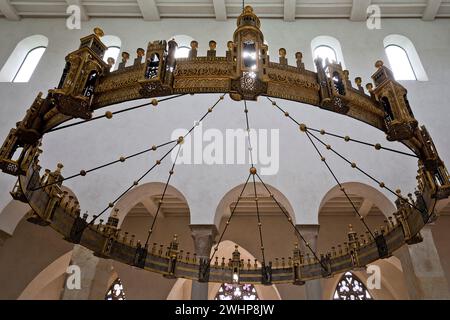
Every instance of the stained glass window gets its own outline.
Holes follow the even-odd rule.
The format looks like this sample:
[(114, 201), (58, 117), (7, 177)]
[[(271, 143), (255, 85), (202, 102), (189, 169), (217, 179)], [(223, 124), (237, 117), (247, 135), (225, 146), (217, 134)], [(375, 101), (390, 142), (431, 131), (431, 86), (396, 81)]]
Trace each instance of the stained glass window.
[(338, 284), (335, 291), (333, 298), (335, 300), (373, 300), (372, 296), (362, 282), (351, 272), (348, 272), (343, 275)]
[(119, 278), (117, 278), (112, 284), (107, 293), (105, 297), (105, 300), (126, 300), (125, 295), (123, 288), (123, 286)]
[(253, 285), (249, 284), (229, 284), (225, 283), (221, 285), (215, 299), (216, 300), (259, 300), (258, 295), (256, 289)]

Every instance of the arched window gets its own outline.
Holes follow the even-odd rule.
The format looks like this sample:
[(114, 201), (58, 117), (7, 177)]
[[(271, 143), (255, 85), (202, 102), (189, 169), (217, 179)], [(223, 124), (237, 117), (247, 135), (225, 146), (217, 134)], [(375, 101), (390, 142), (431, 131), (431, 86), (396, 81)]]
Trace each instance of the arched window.
[(105, 300), (126, 300), (125, 295), (123, 288), (123, 286), (119, 278), (117, 278), (112, 284), (109, 289), (105, 296)]
[(24, 82), (28, 82), (42, 57), (48, 45), (48, 40), (45, 36), (39, 35), (33, 35), (22, 40), (18, 43), (8, 59), (0, 71), (0, 82), (12, 82), (17, 83)]
[(428, 81), (428, 77), (413, 43), (407, 37), (400, 35), (389, 35), (384, 40), (385, 51), (396, 80), (409, 80)]
[(336, 51), (335, 53), (334, 49), (328, 46), (323, 45), (315, 48), (313, 57), (315, 61), (317, 58), (321, 58), (323, 60), (323, 64), (324, 66), (327, 60), (331, 62), (336, 62), (337, 60)]
[(341, 46), (339, 41), (335, 38), (330, 36), (318, 36), (311, 41), (311, 48), (314, 60), (320, 57), (323, 61), (324, 66), (327, 59), (331, 62), (341, 63), (344, 70), (345, 67), (344, 59)]
[(219, 289), (216, 295), (215, 300), (259, 300), (258, 295), (256, 289), (253, 285), (249, 284), (231, 284), (223, 283)]
[(190, 45), (192, 40), (195, 40), (191, 37), (186, 35), (176, 35), (169, 39), (174, 39), (178, 46), (176, 51), (175, 54), (175, 58), (187, 58), (191, 49)]
[(342, 277), (339, 282), (336, 288), (333, 298), (335, 300), (373, 300), (372, 296), (362, 282), (351, 272), (346, 272)]
[(396, 80), (417, 80), (416, 76), (408, 56), (406, 52), (403, 48), (396, 45), (388, 45), (385, 49), (387, 55), (393, 72)]
[(121, 48), (121, 41), (119, 37), (111, 35), (106, 35), (101, 38), (101, 40), (108, 48), (105, 53), (103, 59), (106, 63), (109, 57), (114, 59), (115, 63), (111, 69), (112, 71), (117, 63), (119, 55)]

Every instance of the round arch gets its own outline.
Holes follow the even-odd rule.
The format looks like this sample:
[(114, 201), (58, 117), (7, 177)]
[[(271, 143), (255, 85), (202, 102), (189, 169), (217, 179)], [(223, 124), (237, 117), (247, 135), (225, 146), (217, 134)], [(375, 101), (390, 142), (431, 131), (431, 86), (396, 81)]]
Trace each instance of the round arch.
[[(395, 205), (382, 193), (378, 190), (366, 184), (358, 182), (347, 182), (341, 184), (349, 194), (353, 194), (358, 195), (363, 197), (369, 201), (373, 204), (377, 206), (386, 217), (390, 216), (396, 209)], [(339, 185), (336, 185), (326, 193), (320, 204), (318, 212), (319, 213), (325, 204), (331, 199), (338, 196), (342, 196), (342, 192)]]
[(16, 46), (10, 55), (8, 59), (0, 71), (0, 82), (11, 82), (16, 74), (27, 55), (32, 49), (39, 47), (48, 47), (49, 41), (46, 36), (37, 34), (25, 38), (20, 41)]
[[(244, 186), (244, 183), (233, 188), (225, 194), (219, 203), (216, 209), (214, 219), (214, 224), (218, 227), (223, 216), (231, 213), (230, 205), (237, 200)], [(295, 216), (293, 208), (286, 196), (282, 192), (276, 188), (266, 183), (266, 186), (275, 197), (281, 205), (285, 208), (295, 224)], [(258, 196), (262, 195), (269, 196), (268, 192), (259, 181), (256, 185), (256, 189)], [(254, 196), (254, 191), (253, 187), (249, 183), (244, 191), (243, 196)]]
[[(139, 186), (135, 188), (130, 191), (122, 198), (118, 201), (113, 209), (119, 209), (118, 213), (119, 223), (119, 228), (129, 211), (134, 207), (140, 202), (145, 202), (149, 200), (152, 195), (160, 194), (164, 191), (165, 183), (157, 182), (151, 182)], [(176, 188), (168, 184), (166, 193), (174, 196), (178, 198), (189, 206), (189, 205), (184, 195)]]
[(55, 260), (40, 272), (27, 286), (23, 291), (18, 298), (18, 300), (28, 300), (35, 299), (36, 296), (51, 283), (66, 273), (68, 267), (70, 263), (72, 255), (72, 249), (66, 253)]

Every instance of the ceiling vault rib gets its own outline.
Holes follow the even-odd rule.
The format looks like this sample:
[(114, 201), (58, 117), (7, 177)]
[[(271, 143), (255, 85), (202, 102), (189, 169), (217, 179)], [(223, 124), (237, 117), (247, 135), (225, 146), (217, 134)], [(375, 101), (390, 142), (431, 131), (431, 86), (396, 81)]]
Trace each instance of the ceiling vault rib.
[(442, 3), (442, 0), (428, 0), (427, 6), (426, 7), (424, 11), (422, 19), (425, 21), (434, 21), (438, 13)]
[(226, 21), (227, 19), (227, 12), (226, 7), (225, 0), (213, 0), (214, 9), (217, 22), (218, 21)]
[(138, 4), (144, 20), (147, 21), (159, 21), (160, 19), (160, 15), (158, 7), (155, 0), (137, 0)]
[(372, 1), (370, 0), (353, 0), (353, 2), (350, 19), (352, 21), (366, 21), (367, 19), (367, 10), (369, 6), (370, 6)]
[(9, 0), (0, 0), (0, 12), (9, 20), (16, 21), (20, 20), (20, 16), (18, 14), (16, 10), (11, 4)]
[(295, 21), (296, 13), (296, 0), (284, 0), (284, 21)]

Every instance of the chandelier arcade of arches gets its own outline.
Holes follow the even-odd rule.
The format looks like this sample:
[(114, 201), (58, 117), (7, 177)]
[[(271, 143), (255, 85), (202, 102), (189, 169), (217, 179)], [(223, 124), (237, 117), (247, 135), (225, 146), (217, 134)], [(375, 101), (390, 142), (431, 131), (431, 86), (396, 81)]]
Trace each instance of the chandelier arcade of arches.
[[(349, 73), (339, 62), (315, 60), (317, 72), (305, 70), (302, 52), (296, 52), (294, 65), (289, 64), (286, 49), (280, 48), (278, 62), (270, 61), (260, 21), (248, 5), (237, 20), (237, 28), (224, 56), (217, 56), (215, 40), (210, 40), (207, 56), (198, 56), (198, 42), (192, 41), (188, 56), (184, 58), (176, 58), (177, 42), (161, 40), (149, 42), (146, 50), (140, 47), (136, 51), (136, 57), (129, 63), (130, 53), (124, 52), (116, 70), (112, 69), (115, 63), (113, 58), (103, 60), (107, 47), (102, 41), (103, 31), (97, 27), (93, 33), (81, 39), (79, 48), (67, 55), (65, 67), (58, 85), (45, 96), (39, 93), (24, 117), (8, 134), (0, 150), (0, 170), (18, 178), (11, 193), (12, 197), (31, 206), (33, 214), (28, 221), (44, 226), (51, 226), (69, 242), (82, 245), (93, 251), (95, 255), (161, 274), (168, 278), (184, 278), (202, 282), (229, 283), (245, 283), (269, 285), (276, 283), (290, 283), (301, 285), (310, 280), (330, 277), (389, 257), (405, 244), (412, 245), (421, 241), (420, 230), (428, 223), (436, 219), (435, 208), (437, 202), (450, 197), (450, 181), (448, 172), (425, 125), (420, 127), (407, 98), (407, 90), (395, 80), (393, 73), (379, 60), (371, 80), (364, 88), (360, 76), (352, 83)], [(311, 248), (291, 219), (290, 215), (267, 186), (255, 166), (250, 168), (242, 193), (249, 184), (253, 184), (255, 191), (254, 197), (259, 233), (256, 237), (261, 249), (260, 261), (243, 261), (237, 246), (230, 259), (216, 257), (217, 245), (208, 259), (180, 251), (177, 235), (168, 246), (152, 244), (151, 240), (166, 192), (162, 194), (145, 241), (140, 241), (119, 228), (119, 213), (115, 205), (129, 191), (137, 186), (173, 152), (178, 154), (185, 138), (195, 130), (195, 126), (184, 136), (89, 169), (81, 169), (79, 173), (64, 177), (62, 173), (63, 164), (58, 164), (56, 170), (42, 170), (39, 160), (43, 136), (48, 133), (102, 119), (109, 119), (122, 113), (149, 106), (157, 106), (164, 101), (198, 93), (220, 94), (215, 104), (209, 107), (196, 123), (205, 120), (228, 94), (234, 101), (242, 103), (248, 132), (249, 128), (247, 101), (264, 101), (280, 112), (314, 148), (317, 156), (338, 185), (343, 186), (324, 155), (332, 153), (387, 192), (396, 196), (397, 211), (374, 231), (369, 227), (344, 188), (340, 189), (351, 204), (367, 233), (358, 235), (350, 225), (348, 233), (348, 241), (320, 254)], [(81, 214), (81, 203), (62, 189), (64, 181), (85, 176), (96, 170), (125, 162), (130, 158), (161, 150), (168, 149), (150, 168), (143, 169), (143, 174), (130, 183), (129, 187), (88, 220), (89, 214)], [(418, 171), (410, 173), (417, 178), (417, 188), (414, 194), (403, 195), (400, 190), (395, 190), (348, 158), (329, 144), (327, 138), (344, 140), (349, 143), (373, 147), (373, 152), (392, 152), (418, 160)], [(375, 143), (311, 127), (293, 118), (275, 99), (284, 99), (307, 104), (361, 121), (384, 132), (388, 141), (403, 143), (411, 152), (404, 152)], [(294, 245), (291, 257), (266, 261), (263, 242), (264, 232), (259, 212), (256, 181), (260, 182), (305, 246)], [(144, 103), (93, 117), (94, 112), (104, 107), (138, 99), (148, 99)], [(220, 236), (220, 243), (240, 202), (239, 196)], [(174, 173), (175, 161), (169, 171), (166, 187)], [(239, 287), (242, 294), (251, 287)], [(106, 213), (111, 213), (106, 222), (102, 219)], [(82, 119), (67, 124), (72, 119)]]

